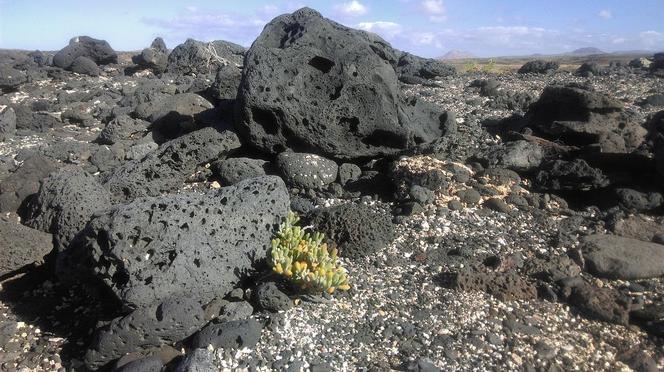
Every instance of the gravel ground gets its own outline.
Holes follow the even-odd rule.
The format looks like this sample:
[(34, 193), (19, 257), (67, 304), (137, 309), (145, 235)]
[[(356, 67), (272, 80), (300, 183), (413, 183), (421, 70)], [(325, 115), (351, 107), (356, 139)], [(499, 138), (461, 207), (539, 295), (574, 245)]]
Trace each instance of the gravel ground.
[[(314, 370), (423, 370), (430, 363), (444, 370), (614, 370), (629, 370), (622, 356), (632, 349), (647, 351), (663, 368), (664, 360), (661, 342), (636, 327), (625, 327), (586, 319), (564, 304), (536, 300), (502, 301), (482, 292), (462, 292), (446, 288), (442, 283), (441, 275), (494, 255), (502, 257), (518, 255), (526, 259), (560, 256), (575, 243), (557, 239), (562, 230), (572, 236), (605, 229), (593, 208), (569, 214), (552, 199), (545, 208), (536, 210), (515, 210), (507, 214), (469, 207), (455, 211), (445, 208), (449, 196), (437, 194), (437, 199), (422, 212), (402, 220), (397, 229), (397, 240), (366, 260), (344, 262), (351, 279), (352, 290), (331, 297), (300, 299), (292, 310), (268, 316), (259, 312), (256, 316), (268, 324), (254, 350), (215, 351), (217, 366), (223, 370), (253, 367), (259, 370), (309, 369)], [(47, 278), (33, 278), (28, 275), (3, 281), (0, 302), (0, 370), (79, 370), (79, 361), (95, 319), (104, 319), (104, 305), (91, 303), (79, 288), (64, 288)], [(514, 74), (490, 75), (475, 73), (459, 75), (439, 80), (440, 87), (406, 86), (404, 90), (455, 112), (460, 133), (466, 146), (455, 149), (450, 160), (460, 160), (500, 140), (483, 129), (482, 122), (487, 119), (508, 117), (516, 111), (492, 108), (488, 99), (467, 87), (475, 79), (495, 78), (507, 92), (529, 92), (536, 98), (546, 85), (556, 82), (590, 82), (598, 90), (611, 93), (644, 116), (657, 110), (633, 105), (636, 101), (654, 92), (664, 91), (664, 80), (634, 75), (600, 76), (589, 79), (562, 72), (553, 75), (521, 76)], [(15, 157), (22, 149), (38, 147), (53, 141), (90, 141), (101, 129), (99, 124), (88, 128), (68, 126), (43, 136), (20, 137), (0, 144), (0, 155)], [(36, 83), (36, 91), (12, 93), (11, 100), (54, 99), (53, 90)], [(85, 78), (85, 84), (118, 90), (133, 84), (129, 79)], [(596, 279), (596, 285), (623, 287), (631, 283)], [(660, 296), (661, 283), (654, 281), (656, 290), (642, 294), (647, 301)], [(388, 209), (392, 206), (371, 200), (372, 207)], [(450, 249), (462, 252), (457, 256), (447, 255)], [(404, 165), (413, 168), (419, 159)], [(340, 200), (327, 200), (322, 203), (335, 204)]]

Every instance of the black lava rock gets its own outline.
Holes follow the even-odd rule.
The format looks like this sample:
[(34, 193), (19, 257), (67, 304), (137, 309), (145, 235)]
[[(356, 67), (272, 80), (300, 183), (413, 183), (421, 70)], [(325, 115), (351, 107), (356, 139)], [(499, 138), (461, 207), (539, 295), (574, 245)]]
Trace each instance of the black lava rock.
[(255, 346), (260, 339), (262, 327), (258, 321), (252, 318), (248, 318), (250, 319), (233, 321), (217, 324), (209, 324), (193, 336), (191, 345), (195, 348), (207, 348), (208, 345), (218, 348), (230, 349), (251, 348)]

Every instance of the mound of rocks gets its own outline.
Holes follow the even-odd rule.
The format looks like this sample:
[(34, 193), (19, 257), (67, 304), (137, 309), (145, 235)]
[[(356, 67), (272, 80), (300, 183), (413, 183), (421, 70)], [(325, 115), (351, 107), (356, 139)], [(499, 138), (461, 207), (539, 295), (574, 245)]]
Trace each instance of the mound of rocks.
[(653, 61), (650, 65), (650, 70), (653, 75), (661, 77), (664, 77), (664, 53), (656, 53), (653, 57)]
[(535, 60), (534, 61), (530, 61), (526, 63), (519, 68), (518, 73), (523, 74), (535, 73), (538, 74), (546, 74), (551, 73), (559, 69), (559, 63), (551, 61)]
[(84, 57), (88, 59), (96, 65), (103, 65), (111, 63), (117, 63), (118, 58), (117, 54), (106, 41), (92, 38), (88, 36), (79, 36), (71, 39), (68, 45), (55, 54), (53, 58), (53, 64), (64, 69), (70, 69), (78, 57)]
[(293, 13), (280, 16), (269, 23), (247, 53), (242, 80), (236, 101), (236, 123), (247, 144), (267, 153), (276, 154), (288, 149), (298, 152), (308, 152), (338, 159), (354, 159), (398, 154), (452, 133), (454, 124), (443, 111), (417, 98), (407, 98), (400, 91), (396, 72), (391, 62), (397, 60), (397, 55), (387, 42), (372, 34), (348, 28), (324, 18), (317, 12), (307, 7)]
[(272, 175), (239, 182), (235, 185), (202, 194), (190, 193), (138, 199), (128, 204), (120, 205), (93, 217), (83, 232), (59, 260), (59, 272), (69, 276), (73, 273), (87, 274), (98, 279), (128, 308), (144, 307), (174, 296), (191, 295), (206, 302), (230, 292), (238, 282), (251, 271), (255, 263), (265, 258), (275, 229), (287, 213), (289, 204), (288, 193), (282, 180)]
[(239, 66), (243, 66), (244, 55), (246, 51), (244, 47), (225, 41), (220, 40), (207, 43), (191, 39), (187, 39), (184, 43), (177, 46), (173, 49), (168, 57), (167, 71), (176, 74), (186, 75), (215, 73), (219, 67), (228, 65)]

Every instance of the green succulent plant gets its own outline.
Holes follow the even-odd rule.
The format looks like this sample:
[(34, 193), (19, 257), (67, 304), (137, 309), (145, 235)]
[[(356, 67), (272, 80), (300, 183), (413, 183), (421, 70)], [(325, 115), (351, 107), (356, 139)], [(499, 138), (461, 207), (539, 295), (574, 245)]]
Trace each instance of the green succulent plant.
[(298, 227), (299, 217), (291, 210), (271, 243), (271, 263), (273, 271), (287, 278), (304, 290), (310, 292), (326, 292), (331, 294), (336, 290), (346, 290), (350, 288), (346, 270), (340, 265), (335, 248), (329, 249), (327, 244), (323, 242), (324, 234), (317, 232), (308, 232), (306, 228)]

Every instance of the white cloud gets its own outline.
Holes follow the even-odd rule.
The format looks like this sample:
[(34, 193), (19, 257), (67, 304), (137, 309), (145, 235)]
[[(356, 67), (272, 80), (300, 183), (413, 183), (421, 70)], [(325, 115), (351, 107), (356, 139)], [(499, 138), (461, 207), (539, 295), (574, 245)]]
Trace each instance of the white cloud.
[(421, 2), (421, 6), (424, 12), (428, 15), (430, 20), (434, 22), (441, 22), (446, 20), (446, 9), (444, 5), (442, 0), (424, 0)]
[(664, 33), (659, 32), (651, 30), (647, 31), (639, 32), (639, 38), (641, 43), (645, 48), (650, 49), (657, 48), (661, 49), (664, 44)]
[(611, 10), (606, 9), (602, 9), (598, 14), (599, 17), (605, 19), (610, 19), (612, 18), (612, 14)]
[(359, 29), (375, 33), (389, 40), (394, 38), (402, 33), (403, 29), (401, 25), (397, 23), (388, 21), (378, 21), (374, 22), (362, 22), (357, 25)]
[(368, 12), (368, 7), (356, 0), (352, 0), (352, 1), (337, 5), (333, 8), (340, 14), (348, 17), (355, 17), (367, 14)]

